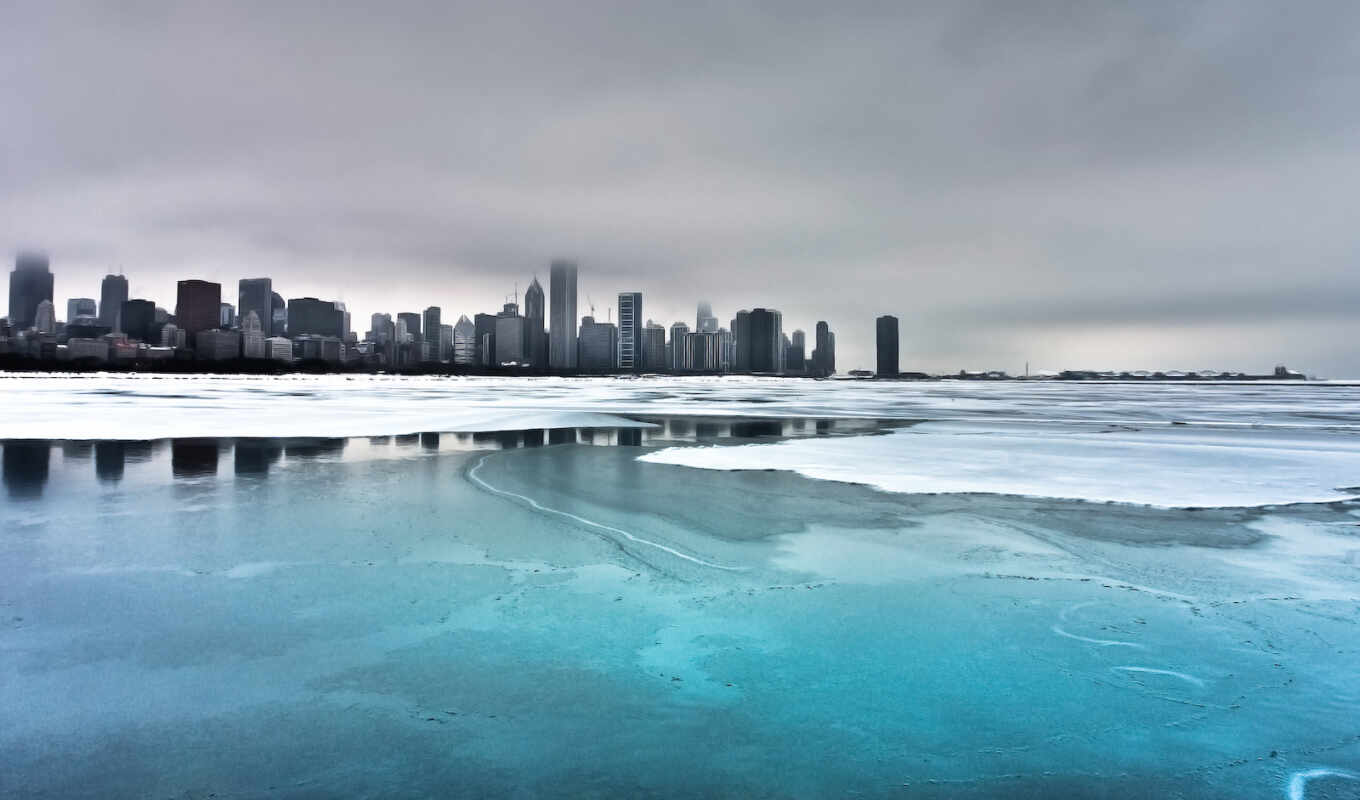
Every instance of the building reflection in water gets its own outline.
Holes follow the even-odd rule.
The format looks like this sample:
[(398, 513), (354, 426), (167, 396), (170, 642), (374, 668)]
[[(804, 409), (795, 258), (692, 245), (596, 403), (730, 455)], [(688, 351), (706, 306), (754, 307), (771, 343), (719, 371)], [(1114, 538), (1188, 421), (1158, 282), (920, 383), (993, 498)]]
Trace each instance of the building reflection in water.
[(405, 434), (394, 436), (397, 446), (411, 446), (419, 443), (420, 437), (419, 433), (413, 434)]
[(195, 478), (216, 474), (219, 453), (217, 440), (202, 438), (178, 438), (171, 441), (171, 461), (172, 475), (176, 478)]
[(40, 497), (48, 478), (51, 444), (50, 440), (7, 440), (3, 447), (3, 479), (8, 495), (15, 499), (26, 499)]
[(235, 440), (234, 465), (235, 475), (262, 475), (267, 474), (271, 466), (278, 463), (283, 454), (283, 447), (277, 440), (262, 438), (245, 438)]
[(96, 475), (99, 480), (107, 482), (117, 482), (123, 478), (127, 454), (127, 443), (120, 441), (99, 441), (94, 444), (94, 458)]
[(313, 460), (341, 455), (348, 443), (348, 439), (342, 438), (302, 438), (284, 440), (284, 454), (290, 459)]
[(425, 450), (438, 450), (440, 445), (440, 433), (436, 432), (422, 432), (419, 435), (420, 446)]
[(63, 440), (61, 444), (63, 456), (63, 459), (72, 460), (88, 460), (93, 453), (93, 443), (89, 441)]

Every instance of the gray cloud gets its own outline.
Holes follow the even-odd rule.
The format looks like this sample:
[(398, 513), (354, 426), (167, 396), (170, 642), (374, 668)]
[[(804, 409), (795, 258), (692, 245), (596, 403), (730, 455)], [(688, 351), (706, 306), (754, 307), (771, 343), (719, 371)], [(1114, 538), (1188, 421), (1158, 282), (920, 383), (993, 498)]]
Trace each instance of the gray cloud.
[(738, 307), (780, 306), (789, 328), (830, 320), (847, 366), (870, 363), (874, 314), (902, 316), (904, 367), (930, 369), (1088, 366), (1269, 368), (1277, 360), (1332, 375), (1360, 375), (1357, 250), (1352, 196), (1360, 171), (1354, 148), (1360, 9), (1349, 3), (1187, 3), (692, 4), (578, 3), (200, 4), (0, 3), (0, 247), (42, 246), (52, 252), (59, 296), (93, 295), (103, 270), (121, 264), (137, 292), (170, 304), (175, 278), (272, 275), (285, 294), (344, 297), (358, 317), (440, 303), (447, 314), (488, 310), (558, 254), (580, 260), (583, 290), (602, 310), (618, 290), (642, 289), (647, 316), (689, 319), (702, 295), (726, 318)]

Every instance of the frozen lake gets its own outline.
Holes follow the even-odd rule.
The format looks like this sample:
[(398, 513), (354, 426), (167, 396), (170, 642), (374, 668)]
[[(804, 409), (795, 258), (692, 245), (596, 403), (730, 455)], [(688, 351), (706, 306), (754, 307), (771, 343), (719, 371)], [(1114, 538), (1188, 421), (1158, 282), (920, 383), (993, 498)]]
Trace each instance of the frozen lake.
[(739, 379), (548, 380), (359, 378), (0, 378), (4, 479), (0, 581), (0, 795), (17, 797), (706, 796), (1353, 798), (1360, 790), (1360, 387), (1342, 384), (1243, 385), (915, 384)]

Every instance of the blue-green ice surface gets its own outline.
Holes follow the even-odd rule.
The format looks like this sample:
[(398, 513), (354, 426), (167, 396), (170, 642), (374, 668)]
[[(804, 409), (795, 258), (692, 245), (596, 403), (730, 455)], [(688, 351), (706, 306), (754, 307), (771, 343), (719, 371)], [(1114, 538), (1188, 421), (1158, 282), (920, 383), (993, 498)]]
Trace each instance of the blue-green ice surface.
[[(716, 439), (819, 433), (816, 424), (657, 421), (656, 430), (562, 430), (328, 440), (212, 439), (105, 442), (7, 441), (0, 555), (0, 795), (8, 797), (778, 797), (1353, 798), (1360, 795), (1360, 520), (1355, 502), (1189, 510), (976, 494), (911, 495), (769, 470), (722, 471), (637, 461), (639, 455), (713, 434)], [(878, 435), (861, 421), (820, 435)]]

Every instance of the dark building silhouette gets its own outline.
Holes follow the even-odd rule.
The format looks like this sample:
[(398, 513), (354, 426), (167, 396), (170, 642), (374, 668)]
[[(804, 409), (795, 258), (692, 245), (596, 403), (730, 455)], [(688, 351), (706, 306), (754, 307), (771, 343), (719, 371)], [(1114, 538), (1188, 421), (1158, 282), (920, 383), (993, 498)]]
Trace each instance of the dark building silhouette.
[(548, 364), (552, 369), (567, 370), (576, 369), (578, 361), (577, 332), (577, 265), (570, 261), (556, 260), (550, 266), (550, 326)]
[(17, 330), (24, 330), (34, 326), (38, 307), (41, 301), (53, 301), (54, 277), (50, 271), (47, 255), (38, 253), (20, 253), (16, 259), (16, 265), (10, 276), (9, 295), (9, 319), (12, 327)]
[(94, 450), (95, 469), (98, 479), (102, 481), (115, 482), (122, 480), (126, 458), (126, 444), (121, 441), (100, 441), (95, 443)]
[(406, 328), (406, 333), (410, 334), (412, 342), (419, 342), (423, 341), (421, 318), (420, 314), (413, 312), (402, 312), (397, 314), (397, 319), (399, 323), (404, 323)]
[(496, 363), (495, 359), (496, 345), (495, 338), (497, 316), (492, 314), (479, 313), (475, 315), (474, 321), (475, 339), (475, 363), (480, 366), (491, 366)]
[(736, 372), (751, 372), (751, 345), (750, 310), (738, 310), (731, 323), (733, 339), (732, 369)]
[(578, 368), (583, 371), (598, 372), (608, 372), (617, 369), (618, 335), (616, 326), (610, 323), (597, 323), (592, 316), (587, 316), (582, 319), (578, 337)]
[(711, 304), (706, 301), (701, 301), (697, 304), (695, 333), (716, 333), (719, 329), (718, 319), (713, 314)]
[(637, 371), (641, 369), (640, 349), (642, 325), (642, 294), (637, 292), (625, 292), (618, 295), (618, 368), (625, 371)]
[(51, 442), (47, 440), (8, 440), (3, 445), (3, 479), (9, 496), (14, 499), (35, 498), (40, 496), (48, 478)]
[(526, 319), (520, 315), (518, 305), (512, 302), (504, 304), (502, 312), (497, 315), (496, 326), (494, 363), (501, 365), (525, 365), (528, 360), (528, 349), (529, 339)]
[(823, 320), (816, 323), (815, 336), (815, 341), (812, 359), (812, 369), (815, 374), (823, 376), (835, 374), (835, 355), (834, 334), (830, 331), (828, 323)]
[(287, 330), (287, 315), (286, 304), (281, 295), (276, 292), (271, 292), (270, 299), (271, 327), (273, 336), (283, 336)]
[(307, 334), (318, 336), (342, 337), (344, 326), (344, 312), (333, 302), (310, 297), (288, 299), (288, 333), (290, 337)]
[(544, 327), (545, 299), (543, 289), (535, 277), (531, 282), (524, 295), (524, 311), (526, 335), (527, 339), (525, 348), (528, 364), (537, 369), (545, 369), (548, 365), (548, 343)]
[(440, 331), (442, 310), (436, 306), (430, 306), (425, 309), (422, 316), (422, 335), (419, 340), (423, 342), (421, 356), (421, 361), (438, 361), (440, 349)]
[(279, 461), (283, 453), (283, 448), (275, 439), (248, 438), (250, 439), (236, 439), (234, 454), (234, 473), (241, 475), (266, 475), (270, 467)]
[(805, 331), (796, 329), (789, 338), (789, 344), (785, 350), (784, 365), (786, 371), (798, 374), (805, 372), (806, 368), (806, 346)]
[(131, 339), (146, 342), (158, 341), (161, 324), (156, 322), (155, 306), (153, 302), (145, 299), (133, 299), (124, 301), (119, 317), (122, 323), (122, 330)]
[(178, 438), (171, 441), (171, 461), (172, 475), (176, 478), (189, 478), (216, 474), (219, 450), (217, 441), (209, 438)]
[(876, 318), (876, 339), (877, 367), (876, 374), (881, 377), (895, 377), (900, 373), (899, 360), (899, 342), (898, 319), (890, 314)]
[(782, 344), (782, 313), (775, 309), (754, 308), (749, 313), (749, 371), (754, 372), (779, 373), (783, 371)]
[(265, 338), (276, 335), (273, 326), (272, 301), (272, 278), (250, 278), (240, 280), (238, 284), (238, 294), (237, 313), (243, 321), (251, 311), (255, 312), (260, 322), (261, 333)]
[(128, 282), (125, 276), (109, 274), (104, 277), (101, 284), (101, 295), (98, 312), (100, 322), (111, 330), (126, 332), (121, 319), (122, 306), (128, 299)]
[(221, 293), (221, 284), (195, 279), (178, 281), (175, 321), (178, 328), (186, 333), (191, 342), (197, 332), (219, 328)]

